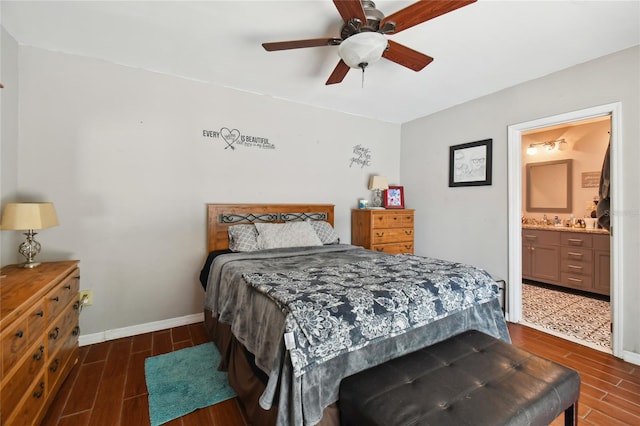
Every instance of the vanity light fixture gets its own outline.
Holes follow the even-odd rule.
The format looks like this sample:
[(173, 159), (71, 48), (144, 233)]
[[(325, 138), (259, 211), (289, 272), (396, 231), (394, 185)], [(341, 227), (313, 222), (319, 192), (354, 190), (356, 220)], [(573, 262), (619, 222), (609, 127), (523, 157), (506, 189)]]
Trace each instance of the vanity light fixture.
[(535, 155), (538, 151), (537, 147), (540, 146), (546, 151), (551, 151), (555, 149), (563, 151), (565, 149), (564, 145), (566, 142), (564, 138), (555, 140), (552, 141), (548, 141), (530, 144), (526, 151), (527, 155)]

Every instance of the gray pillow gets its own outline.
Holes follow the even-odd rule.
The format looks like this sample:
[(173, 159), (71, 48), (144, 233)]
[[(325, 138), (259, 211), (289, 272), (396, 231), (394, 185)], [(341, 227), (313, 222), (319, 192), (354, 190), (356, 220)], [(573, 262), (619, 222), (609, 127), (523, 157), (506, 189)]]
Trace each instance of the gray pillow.
[(319, 238), (323, 244), (340, 244), (340, 239), (338, 235), (335, 231), (331, 224), (325, 221), (308, 221), (315, 231)]
[(318, 246), (322, 245), (322, 241), (318, 237), (312, 226), (308, 222), (301, 221), (299, 222), (290, 222), (279, 224), (274, 224), (256, 223), (255, 226), (258, 232), (258, 247), (262, 249), (309, 246)]
[(229, 250), (236, 252), (244, 252), (255, 251), (259, 249), (258, 244), (258, 231), (254, 225), (233, 225), (228, 228), (229, 242)]

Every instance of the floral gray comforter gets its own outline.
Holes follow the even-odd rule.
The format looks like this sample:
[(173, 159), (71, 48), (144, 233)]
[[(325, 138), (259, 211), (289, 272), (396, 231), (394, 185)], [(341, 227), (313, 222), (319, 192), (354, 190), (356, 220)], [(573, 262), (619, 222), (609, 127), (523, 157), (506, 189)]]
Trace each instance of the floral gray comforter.
[(285, 342), (289, 350), (295, 376), (300, 376), (307, 370), (342, 353), (357, 350), (378, 339), (387, 339), (460, 311), (495, 298), (498, 290), (495, 282), (486, 272), (468, 265), (409, 255), (388, 256), (335, 266), (313, 267), (298, 271), (263, 273), (252, 272), (243, 274), (243, 278), (252, 286), (272, 299), (285, 313)]
[(265, 250), (257, 252), (224, 254), (217, 257), (211, 266), (204, 305), (221, 322), (229, 324), (234, 335), (255, 357), (256, 365), (270, 376), (259, 405), (268, 410), (274, 404), (278, 406), (278, 425), (315, 425), (322, 417), (323, 409), (338, 400), (340, 380), (345, 377), (471, 329), (479, 330), (506, 341), (510, 340), (493, 281), (486, 272), (469, 266), (413, 256), (391, 256), (348, 245)]

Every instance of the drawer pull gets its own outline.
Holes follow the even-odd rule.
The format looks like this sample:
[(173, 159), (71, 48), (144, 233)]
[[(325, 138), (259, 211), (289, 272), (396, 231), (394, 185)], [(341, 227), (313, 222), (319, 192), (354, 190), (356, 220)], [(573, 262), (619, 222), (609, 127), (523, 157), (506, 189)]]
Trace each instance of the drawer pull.
[(582, 257), (583, 255), (582, 253), (572, 252), (568, 252), (568, 255), (571, 256), (578, 257)]
[(72, 289), (71, 288), (71, 285), (69, 284), (68, 284), (63, 287), (68, 290)]
[(73, 308), (74, 310), (78, 311), (80, 308), (80, 302), (78, 301), (74, 303)]
[(44, 312), (45, 311), (41, 310), (37, 312), (36, 315), (42, 317), (44, 316)]
[(413, 231), (411, 230), (405, 230), (405, 234), (409, 236), (413, 234)]
[(33, 397), (37, 399), (41, 398), (44, 392), (44, 388), (45, 386), (44, 382), (40, 382), (40, 390), (37, 391), (33, 393)]
[(571, 281), (582, 283), (583, 280), (581, 279), (571, 278), (573, 277), (568, 277), (568, 280)]
[(14, 335), (18, 338), (22, 338), (24, 335), (23, 331), (21, 330), (20, 330)]
[(59, 301), (59, 297), (57, 296), (54, 297), (50, 300), (57, 302)]
[(42, 344), (39, 348), (38, 352), (37, 352), (33, 355), (33, 359), (36, 360), (40, 360), (43, 358), (44, 352), (44, 347)]
[(582, 239), (569, 238), (568, 241), (570, 244), (577, 245), (582, 245), (583, 241)]
[(376, 232), (376, 236), (381, 237), (385, 236), (384, 235), (384, 232)]
[(382, 247), (378, 247), (377, 246), (376, 251), (381, 252), (385, 251), (384, 250), (384, 248)]
[(79, 326), (75, 326), (72, 332), (73, 336), (78, 336), (80, 331), (80, 330)]
[(405, 248), (408, 250), (412, 249), (412, 245), (405, 245)]
[(49, 368), (50, 371), (52, 372), (56, 372), (59, 366), (59, 359), (57, 358), (55, 358), (54, 362), (52, 364)]
[(54, 340), (58, 338), (59, 334), (59, 327), (55, 327), (54, 331), (50, 333), (49, 334), (49, 338)]
[(525, 238), (528, 239), (537, 239), (537, 236), (535, 235), (525, 235)]
[(583, 268), (582, 266), (574, 265), (568, 265), (568, 268), (573, 269), (577, 269), (582, 270)]

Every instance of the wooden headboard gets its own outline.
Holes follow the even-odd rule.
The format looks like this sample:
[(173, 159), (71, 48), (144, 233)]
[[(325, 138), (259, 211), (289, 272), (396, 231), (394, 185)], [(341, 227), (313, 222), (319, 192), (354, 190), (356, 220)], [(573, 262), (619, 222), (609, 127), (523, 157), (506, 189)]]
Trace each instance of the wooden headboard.
[(279, 223), (300, 220), (325, 220), (334, 226), (334, 205), (324, 204), (207, 204), (207, 244), (208, 252), (229, 249), (228, 227), (237, 224), (246, 224), (258, 222)]

